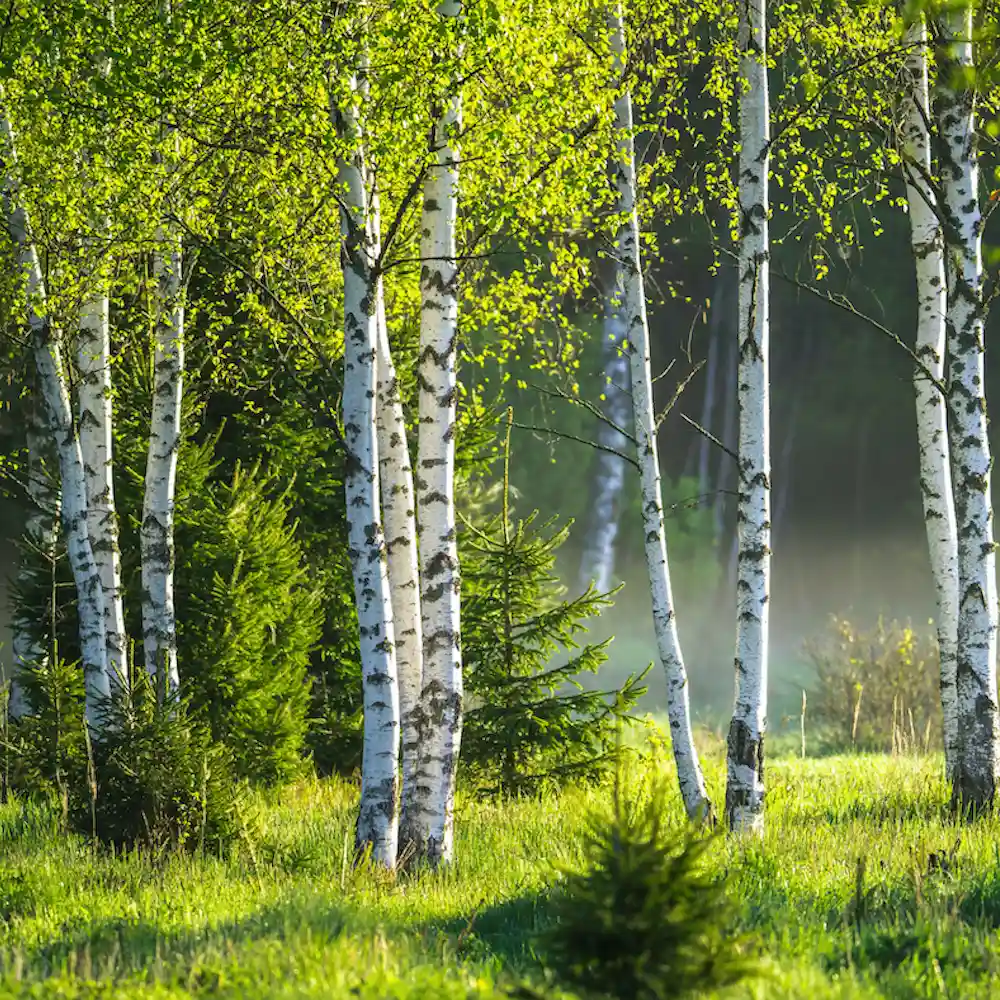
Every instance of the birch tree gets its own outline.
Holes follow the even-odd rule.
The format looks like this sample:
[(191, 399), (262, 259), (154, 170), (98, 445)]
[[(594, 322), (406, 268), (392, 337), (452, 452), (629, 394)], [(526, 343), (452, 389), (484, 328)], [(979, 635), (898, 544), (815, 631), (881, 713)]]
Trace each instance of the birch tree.
[(109, 675), (112, 683), (123, 683), (126, 676), (126, 644), (117, 520), (115, 505), (113, 475), (113, 428), (109, 300), (106, 278), (100, 266), (88, 278), (96, 284), (94, 293), (87, 297), (80, 311), (77, 345), (77, 365), (80, 377), (77, 392), (79, 438), (86, 479), (88, 507), (88, 529), (101, 580), (104, 600), (105, 634)]
[(904, 40), (906, 55), (901, 106), (900, 138), (917, 287), (917, 321), (914, 376), (922, 501), (937, 605), (937, 635), (940, 658), (940, 679), (946, 771), (950, 779), (956, 764), (958, 733), (956, 693), (956, 654), (958, 619), (958, 544), (950, 465), (946, 404), (939, 389), (945, 374), (947, 291), (945, 277), (944, 240), (933, 176), (926, 22), (921, 16), (908, 28)]
[(732, 830), (762, 832), (764, 801), (764, 737), (766, 721), (771, 534), (770, 503), (769, 380), (769, 255), (768, 234), (769, 106), (766, 55), (766, 0), (739, 0), (739, 36), (741, 89), (739, 96), (739, 161), (738, 168), (740, 231), (738, 255), (739, 288), (738, 307), (739, 374), (738, 506), (736, 698), (728, 739), (726, 809), (727, 824)]
[(357, 606), (364, 699), (364, 734), (361, 799), (355, 842), (360, 850), (370, 847), (374, 859), (390, 869), (396, 864), (399, 825), (397, 808), (400, 720), (393, 614), (388, 576), (386, 548), (380, 513), (379, 457), (376, 422), (378, 331), (376, 292), (373, 280), (374, 247), (368, 201), (361, 128), (357, 109), (358, 83), (353, 75), (344, 104), (332, 101), (331, 114), (336, 130), (345, 147), (338, 161), (342, 232), (341, 252), (344, 287), (344, 380), (342, 414), (348, 459), (345, 485), (348, 516), (348, 544)]
[(4, 114), (0, 119), (0, 155), (2, 159), (4, 224), (15, 250), (16, 262), (26, 293), (27, 323), (40, 393), (45, 402), (47, 423), (58, 457), (62, 492), (61, 515), (76, 590), (82, 663), (85, 675), (86, 717), (89, 726), (95, 733), (101, 731), (103, 720), (102, 703), (110, 694), (105, 626), (103, 589), (88, 530), (88, 509), (86, 479), (79, 438), (74, 424), (61, 336), (47, 310), (45, 280), (36, 248), (33, 241), (26, 207), (20, 203), (14, 173), (16, 166), (15, 137), (9, 118)]
[[(377, 434), (382, 510), (385, 525), (387, 566), (394, 629), (401, 733), (402, 787), (399, 842), (405, 849), (418, 835), (410, 829), (416, 803), (415, 795), (421, 740), (422, 630), (414, 482), (401, 394), (388, 337), (384, 284), (380, 274), (375, 282), (377, 337)], [(371, 206), (372, 252), (376, 260), (381, 260), (381, 217), (377, 186), (371, 181)]]
[[(163, 217), (156, 229), (152, 258), (155, 304), (152, 403), (140, 537), (143, 647), (145, 667), (161, 699), (179, 688), (174, 581), (175, 550), (174, 533), (176, 478), (182, 428), (185, 301), (183, 240), (176, 222)], [(161, 139), (167, 151), (157, 151), (153, 163), (162, 169), (161, 181), (166, 187), (171, 171), (169, 161), (177, 157), (178, 145), (176, 133), (164, 124)], [(160, 17), (169, 25), (172, 14), (171, 0), (161, 0)]]
[[(690, 716), (688, 680), (679, 640), (668, 565), (652, 387), (649, 334), (639, 242), (636, 176), (631, 94), (626, 87), (617, 94), (614, 107), (615, 152), (612, 167), (617, 216), (621, 219), (615, 246), (619, 272), (612, 293), (613, 306), (619, 311), (628, 346), (637, 455), (640, 470), (642, 511), (646, 558), (653, 606), (653, 616), (659, 657), (666, 673), (668, 712), (674, 756), (685, 810), (692, 819), (709, 819), (712, 811), (693, 738)], [(620, 79), (624, 71), (626, 47), (622, 12), (619, 4), (608, 16), (616, 79)]]
[(968, 4), (940, 14), (937, 23), (939, 80), (936, 107), (948, 294), (947, 315), (949, 442), (958, 543), (958, 615), (956, 661), (957, 752), (952, 778), (954, 804), (963, 809), (978, 809), (993, 802), (1000, 765), (1000, 721), (997, 696), (997, 613), (996, 568), (990, 488), (992, 463), (987, 428), (985, 389), (985, 314), (981, 239), (983, 220), (980, 205), (972, 6)]
[[(417, 488), (423, 639), (423, 673), (420, 706), (422, 729), (419, 768), (414, 787), (412, 832), (418, 852), (434, 865), (451, 860), (453, 849), (454, 795), (461, 736), (463, 684), (460, 644), (460, 586), (455, 505), (455, 433), (457, 390), (458, 282), (456, 231), (459, 178), (456, 141), (461, 121), (461, 95), (456, 73), (450, 73), (450, 87), (435, 118), (431, 136), (431, 162), (423, 188), (421, 255), (421, 343), (418, 367), (419, 423)], [(458, 25), (463, 12), (460, 0), (442, 0), (437, 9), (446, 29)]]
[[(602, 350), (604, 384), (603, 403), (604, 420), (598, 431), (599, 450), (597, 454), (590, 514), (590, 527), (581, 561), (579, 587), (582, 592), (592, 584), (601, 594), (609, 591), (613, 585), (621, 496), (625, 484), (626, 462), (620, 453), (627, 443), (624, 431), (629, 421), (629, 359), (621, 314), (615, 306), (613, 294), (605, 293)], [(612, 267), (612, 280), (617, 284), (617, 267)]]

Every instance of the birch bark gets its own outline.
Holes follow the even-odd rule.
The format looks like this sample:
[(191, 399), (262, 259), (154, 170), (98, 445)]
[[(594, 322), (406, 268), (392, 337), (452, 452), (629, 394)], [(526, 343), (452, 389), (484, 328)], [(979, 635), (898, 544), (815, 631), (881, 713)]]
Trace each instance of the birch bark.
[(932, 185), (933, 159), (931, 150), (927, 34), (926, 24), (922, 17), (910, 26), (904, 41), (907, 51), (901, 111), (901, 140), (912, 246), (915, 263), (918, 311), (915, 352), (920, 363), (914, 367), (914, 377), (922, 502), (937, 606), (937, 636), (940, 655), (940, 679), (946, 770), (949, 779), (953, 776), (957, 753), (958, 731), (956, 677), (956, 654), (958, 623), (958, 545), (956, 519), (951, 478), (946, 404), (927, 372), (940, 383), (945, 376), (947, 294), (945, 276), (944, 240), (936, 194)]
[[(636, 197), (636, 179), (631, 94), (624, 89), (615, 100), (616, 150), (612, 169), (617, 196), (617, 211), (623, 220), (617, 236), (621, 286), (615, 295), (628, 343), (637, 456), (640, 467), (641, 495), (646, 559), (649, 576), (658, 653), (666, 674), (668, 711), (674, 755), (682, 797), (689, 817), (709, 821), (712, 811), (693, 738), (690, 716), (688, 681), (677, 630), (668, 563), (660, 483), (651, 372), (649, 334), (640, 254)], [(608, 17), (617, 78), (621, 76), (625, 62), (625, 42), (623, 18), (619, 4)]]
[(771, 533), (770, 501), (769, 380), (769, 258), (768, 232), (769, 108), (766, 57), (766, 0), (739, 0), (739, 31), (741, 62), (739, 185), (741, 228), (738, 259), (739, 277), (738, 337), (739, 341), (738, 401), (739, 405), (737, 603), (736, 696), (727, 749), (726, 819), (730, 830), (761, 833), (763, 829), (764, 790), (764, 739), (766, 720)]
[(161, 699), (179, 687), (174, 586), (175, 549), (174, 535), (176, 475), (181, 436), (184, 357), (184, 294), (182, 274), (183, 254), (181, 238), (165, 223), (160, 229), (153, 263), (157, 308), (154, 343), (152, 410), (146, 468), (142, 519), (140, 529), (143, 645), (145, 666)]
[(99, 267), (88, 277), (98, 285), (96, 293), (81, 306), (77, 343), (77, 364), (80, 380), (77, 393), (79, 438), (86, 480), (88, 504), (88, 529), (101, 580), (104, 599), (105, 631), (109, 676), (112, 684), (124, 685), (126, 677), (126, 646), (117, 522), (113, 480), (113, 428), (109, 299), (105, 281)]
[[(145, 667), (161, 700), (179, 688), (174, 590), (175, 547), (174, 534), (176, 475), (181, 440), (184, 360), (185, 291), (183, 276), (183, 241), (174, 223), (163, 220), (157, 230), (153, 259), (156, 311), (154, 342), (152, 407), (140, 536), (143, 647)], [(172, 16), (172, 0), (161, 0), (161, 14), (168, 23)], [(164, 138), (169, 138), (172, 130), (163, 126)], [(157, 152), (156, 162), (163, 165), (163, 155)]]
[[(402, 779), (399, 844), (404, 849), (416, 844), (416, 835), (410, 828), (415, 806), (415, 789), (418, 770), (421, 735), (420, 697), (423, 669), (422, 631), (414, 484), (403, 405), (388, 338), (383, 280), (379, 275), (375, 284), (377, 335), (377, 433), (382, 509), (385, 526), (387, 565), (394, 629), (401, 735)], [(372, 251), (376, 259), (381, 255), (379, 198), (372, 184), (371, 207)]]
[[(431, 142), (434, 159), (428, 171), (423, 193), (421, 253), (421, 346), (418, 370), (419, 392), (419, 425), (417, 487), (423, 641), (423, 671), (420, 712), (423, 729), (418, 773), (414, 787), (412, 832), (417, 850), (434, 866), (452, 859), (455, 784), (461, 738), (463, 685), (460, 645), (460, 586), (455, 507), (454, 446), (457, 394), (457, 299), (456, 226), (459, 177), (455, 141), (461, 118), (461, 94), (456, 84), (434, 124)], [(458, 20), (462, 15), (461, 0), (442, 0), (437, 9), (442, 18)]]
[(939, 91), (936, 105), (948, 292), (947, 329), (949, 392), (949, 444), (958, 541), (958, 619), (956, 661), (957, 756), (953, 775), (953, 801), (958, 808), (975, 810), (993, 802), (1000, 765), (1000, 719), (998, 715), (996, 666), (997, 646), (997, 614), (996, 567), (990, 490), (991, 459), (986, 416), (983, 275), (981, 240), (983, 220), (980, 207), (975, 88), (963, 73), (974, 69), (972, 7), (968, 6), (939, 15)]
[(605, 384), (603, 410), (607, 422), (601, 422), (598, 432), (598, 442), (604, 450), (597, 451), (593, 491), (589, 520), (591, 525), (581, 563), (579, 589), (584, 592), (592, 583), (599, 593), (607, 592), (613, 587), (621, 498), (625, 483), (626, 461), (612, 452), (623, 452), (629, 442), (620, 429), (627, 427), (630, 418), (629, 405), (630, 374), (625, 331), (612, 289), (619, 288), (618, 265), (614, 262), (612, 279), (604, 303), (603, 369)]
[(18, 201), (15, 181), (12, 175), (16, 150), (12, 126), (4, 115), (0, 120), (3, 163), (3, 205), (4, 223), (15, 249), (18, 267), (25, 283), (28, 325), (41, 394), (45, 402), (48, 427), (52, 435), (59, 462), (62, 494), (61, 515), (76, 589), (82, 662), (85, 676), (86, 716), (90, 728), (97, 734), (103, 727), (103, 700), (110, 696), (102, 586), (87, 528), (88, 510), (85, 475), (79, 439), (74, 424), (60, 337), (47, 312), (46, 291), (42, 269), (32, 237), (26, 209)]
[[(374, 256), (365, 182), (366, 177), (360, 125), (355, 106), (331, 107), (331, 115), (340, 138), (352, 148), (338, 160), (338, 182), (341, 190), (342, 262), (344, 281), (344, 380), (342, 412), (348, 458), (345, 487), (348, 515), (348, 543), (357, 604), (364, 697), (364, 734), (361, 799), (355, 842), (360, 850), (370, 847), (374, 859), (390, 869), (396, 865), (398, 838), (397, 802), (400, 724), (393, 615), (388, 576), (386, 548), (380, 514), (380, 480), (376, 420), (378, 327), (376, 295), (372, 272)], [(352, 78), (352, 100), (357, 94), (357, 80)]]

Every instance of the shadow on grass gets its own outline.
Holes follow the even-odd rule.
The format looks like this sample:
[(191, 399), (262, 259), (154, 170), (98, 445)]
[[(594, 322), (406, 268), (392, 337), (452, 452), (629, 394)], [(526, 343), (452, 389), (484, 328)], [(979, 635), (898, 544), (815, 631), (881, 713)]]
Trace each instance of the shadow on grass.
[(385, 920), (366, 912), (364, 905), (331, 893), (319, 892), (305, 900), (292, 896), (263, 907), (239, 919), (183, 929), (167, 928), (153, 921), (118, 916), (99, 920), (82, 918), (66, 925), (35, 947), (20, 949), (19, 959), (31, 978), (42, 978), (65, 971), (83, 978), (114, 978), (153, 971), (167, 979), (186, 978), (204, 961), (235, 959), (234, 951), (259, 944), (274, 944), (291, 953), (296, 947), (322, 948), (343, 936), (361, 940), (388, 937), (412, 946), (417, 955), (438, 960), (444, 955), (479, 961), (496, 961), (503, 969), (519, 974), (537, 966), (533, 945), (539, 930), (548, 924), (546, 898), (543, 894), (527, 894), (447, 920)]

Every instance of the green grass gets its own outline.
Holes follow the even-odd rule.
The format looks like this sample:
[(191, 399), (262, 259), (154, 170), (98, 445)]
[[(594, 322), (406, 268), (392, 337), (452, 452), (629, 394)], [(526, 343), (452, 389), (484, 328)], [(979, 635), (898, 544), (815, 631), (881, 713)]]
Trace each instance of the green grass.
[[(246, 845), (228, 859), (95, 853), (83, 842), (59, 833), (55, 814), (46, 808), (14, 803), (0, 809), (0, 997), (173, 997), (474, 998), (494, 997), (523, 977), (540, 981), (541, 965), (533, 944), (547, 919), (546, 890), (560, 866), (579, 862), (582, 831), (592, 810), (608, 807), (609, 789), (572, 790), (562, 797), (500, 805), (463, 798), (458, 811), (457, 864), (448, 872), (399, 878), (351, 870), (349, 859), (355, 792), (344, 783), (311, 782), (298, 785), (264, 807), (264, 843)], [(915, 997), (1000, 997), (1000, 939), (1000, 821), (992, 817), (960, 829), (949, 817), (937, 759), (857, 757), (778, 761), (769, 766), (768, 830), (761, 843), (716, 843), (712, 862), (727, 871), (747, 929), (765, 958), (766, 979), (731, 995), (792, 998)], [(624, 777), (635, 794), (669, 764), (661, 750), (649, 763), (632, 765)], [(714, 796), (721, 799), (722, 768), (716, 747), (707, 763)], [(943, 869), (935, 860), (961, 837), (961, 843)], [(857, 890), (859, 857), (865, 867), (860, 907)], [(677, 796), (671, 799), (671, 816), (680, 824)]]

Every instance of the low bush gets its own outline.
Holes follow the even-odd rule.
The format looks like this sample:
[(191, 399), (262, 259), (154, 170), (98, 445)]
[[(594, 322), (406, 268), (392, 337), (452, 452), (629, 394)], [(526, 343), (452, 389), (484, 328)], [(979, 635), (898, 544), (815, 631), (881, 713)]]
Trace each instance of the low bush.
[(758, 973), (758, 963), (748, 952), (748, 941), (733, 931), (737, 916), (722, 880), (712, 875), (703, 861), (712, 837), (690, 830), (677, 833), (667, 829), (663, 820), (668, 811), (662, 789), (644, 803), (622, 803), (617, 795), (613, 815), (593, 822), (586, 843), (587, 867), (568, 874), (554, 899), (555, 922), (543, 940), (544, 957), (554, 976), (586, 997), (626, 1000), (659, 1000), (725, 988)]
[(938, 649), (934, 634), (920, 634), (908, 624), (879, 620), (874, 628), (864, 632), (846, 619), (833, 616), (828, 633), (806, 644), (806, 653), (817, 676), (808, 698), (809, 718), (820, 726), (832, 749), (854, 748), (867, 751), (898, 752), (938, 749), (943, 741), (939, 681), (940, 673)]

